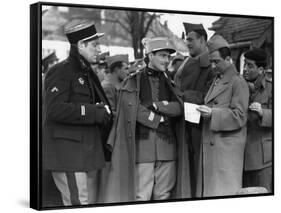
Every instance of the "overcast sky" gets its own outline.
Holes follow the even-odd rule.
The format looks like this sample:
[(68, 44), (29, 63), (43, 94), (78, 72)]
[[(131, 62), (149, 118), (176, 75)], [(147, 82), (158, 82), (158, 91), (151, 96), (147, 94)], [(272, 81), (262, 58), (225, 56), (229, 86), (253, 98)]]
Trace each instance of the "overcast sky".
[(214, 31), (211, 31), (207, 29), (212, 26), (212, 23), (218, 19), (219, 19), (219, 16), (214, 16), (196, 15), (174, 14), (166, 13), (160, 18), (164, 21), (165, 20), (167, 20), (168, 26), (173, 33), (180, 37), (181, 37), (183, 30), (184, 32), (183, 22), (193, 23), (194, 24), (198, 24), (202, 23), (206, 31), (207, 31), (208, 37), (209, 38), (213, 35)]

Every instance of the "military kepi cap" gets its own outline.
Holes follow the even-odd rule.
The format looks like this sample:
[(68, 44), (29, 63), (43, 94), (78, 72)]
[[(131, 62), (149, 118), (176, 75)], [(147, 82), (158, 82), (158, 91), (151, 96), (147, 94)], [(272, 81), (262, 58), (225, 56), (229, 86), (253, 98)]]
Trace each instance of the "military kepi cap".
[(128, 64), (129, 62), (128, 58), (128, 54), (120, 54), (118, 55), (110, 56), (106, 56), (106, 60), (105, 60), (107, 64), (108, 68), (109, 67), (113, 64), (117, 62), (124, 62)]
[(81, 40), (84, 41), (94, 40), (99, 38), (103, 36), (105, 34), (103, 33), (98, 33), (96, 29), (95, 25), (93, 21), (85, 20), (81, 21), (74, 21), (66, 25), (65, 29), (65, 33), (67, 38), (71, 44), (74, 44)]
[(229, 45), (228, 43), (222, 36), (218, 35), (215, 35), (211, 37), (207, 43), (207, 46), (210, 53), (215, 51), (219, 49), (224, 47), (228, 47), (229, 49)]
[(166, 50), (170, 52), (170, 54), (177, 52), (171, 43), (171, 42), (168, 38), (164, 37), (158, 37), (154, 38), (144, 38), (142, 41), (143, 44), (145, 48), (145, 53), (147, 54), (153, 52), (159, 51), (162, 50)]
[(265, 51), (263, 49), (259, 48), (254, 48), (252, 49), (247, 51), (244, 55), (245, 58), (252, 60), (256, 62), (258, 62), (263, 63), (267, 61), (267, 55)]
[(198, 24), (186, 23), (184, 22), (183, 24), (185, 29), (186, 35), (191, 32), (192, 32), (192, 31), (197, 33), (202, 36), (205, 36), (203, 35), (207, 36), (206, 30), (204, 28), (202, 24)]

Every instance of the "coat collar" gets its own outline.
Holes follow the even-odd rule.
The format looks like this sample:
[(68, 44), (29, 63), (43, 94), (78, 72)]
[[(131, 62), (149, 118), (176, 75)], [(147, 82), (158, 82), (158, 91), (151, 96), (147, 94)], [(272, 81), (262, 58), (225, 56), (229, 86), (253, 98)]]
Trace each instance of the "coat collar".
[(264, 89), (265, 87), (266, 81), (265, 74), (261, 74), (254, 83), (255, 87), (255, 89)]
[(216, 97), (226, 89), (227, 89), (229, 85), (228, 84), (233, 78), (234, 76), (238, 75), (238, 73), (234, 65), (229, 65), (231, 66), (227, 67), (221, 79), (215, 79), (210, 88), (205, 98), (205, 102), (206, 104), (210, 102), (210, 101)]
[(71, 46), (69, 57), (67, 59), (72, 65), (73, 66), (75, 67), (74, 71), (77, 72), (85, 72), (87, 70), (92, 70), (92, 69), (89, 62), (81, 55), (80, 55), (76, 47)]
[(201, 67), (208, 67), (210, 64), (209, 58), (209, 54), (208, 51), (203, 52), (200, 56), (199, 54), (198, 59), (200, 66)]

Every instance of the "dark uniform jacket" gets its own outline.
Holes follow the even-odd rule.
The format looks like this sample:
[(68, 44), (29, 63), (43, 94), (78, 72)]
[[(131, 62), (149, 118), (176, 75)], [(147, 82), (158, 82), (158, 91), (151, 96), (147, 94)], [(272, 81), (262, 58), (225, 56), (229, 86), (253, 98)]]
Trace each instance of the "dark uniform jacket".
[(109, 105), (101, 86), (96, 75), (92, 71), (86, 60), (81, 57), (75, 49), (71, 49), (70, 56), (64, 61), (54, 66), (51, 71), (47, 74), (45, 81), (44, 95), (43, 96), (44, 100), (43, 143), (43, 165), (45, 169), (49, 169), (55, 171), (88, 171), (103, 168), (105, 161), (102, 139), (106, 140), (106, 135), (104, 135), (108, 126), (108, 118), (104, 107), (95, 103), (102, 102)]
[(187, 58), (182, 64), (175, 75), (174, 79), (177, 86), (179, 86), (180, 90), (184, 92), (184, 101), (197, 104), (204, 104), (204, 97), (208, 90), (211, 84), (213, 79), (213, 75), (211, 71), (210, 63), (209, 59), (208, 52), (206, 52), (201, 55), (197, 57), (192, 58), (192, 57)]
[(249, 110), (248, 112), (247, 135), (247, 140), (245, 150), (245, 159), (244, 170), (248, 171), (253, 170), (257, 170), (262, 169), (268, 167), (272, 165), (272, 102), (272, 85), (270, 80), (263, 75), (262, 74), (257, 81), (252, 89), (250, 89), (250, 104), (254, 102), (258, 102), (262, 105), (263, 115), (261, 119), (257, 113)]
[[(135, 161), (138, 163), (146, 163), (158, 161), (167, 161), (176, 160), (177, 156), (176, 151), (176, 142), (175, 135), (172, 129), (172, 123), (171, 118), (179, 116), (182, 116), (182, 111), (181, 104), (174, 100), (169, 101), (166, 105), (162, 102), (159, 99), (160, 82), (159, 78), (151, 75), (149, 75), (148, 78), (151, 89), (152, 99), (155, 103), (157, 107), (159, 112), (162, 113), (165, 118), (166, 122), (160, 125), (165, 125), (166, 131), (171, 131), (171, 136), (169, 137), (157, 134), (157, 129), (159, 128), (161, 115), (155, 113), (153, 119), (149, 119), (149, 116), (152, 116), (151, 110), (146, 107), (141, 103), (137, 112), (137, 122), (143, 126), (149, 129), (149, 133), (147, 138), (140, 137), (136, 136), (136, 157)], [(137, 127), (141, 127), (138, 124)]]

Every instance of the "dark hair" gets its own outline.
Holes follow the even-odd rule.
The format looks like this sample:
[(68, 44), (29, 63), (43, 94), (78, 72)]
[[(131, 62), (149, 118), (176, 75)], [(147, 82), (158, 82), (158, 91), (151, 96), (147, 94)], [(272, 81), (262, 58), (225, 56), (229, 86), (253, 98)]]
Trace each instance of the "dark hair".
[(255, 65), (256, 64), (258, 68), (261, 67), (266, 68), (267, 65), (267, 61), (255, 61)]
[(230, 57), (231, 57), (231, 53), (230, 48), (226, 47), (221, 47), (223, 48), (219, 48), (218, 51), (221, 57), (224, 59), (229, 56)]
[(246, 58), (254, 61), (257, 67), (261, 67), (266, 68), (267, 64), (267, 55), (265, 51), (263, 49), (259, 48), (255, 48), (248, 50), (244, 55), (245, 59)]
[(117, 68), (122, 68), (124, 62), (122, 61), (116, 61), (118, 62), (114, 62), (114, 63), (110, 65), (109, 70), (110, 73), (113, 73), (116, 67)]
[(197, 38), (203, 37), (206, 42), (208, 38), (206, 31), (203, 29), (197, 29), (199, 30), (194, 30), (195, 34), (196, 32)]

